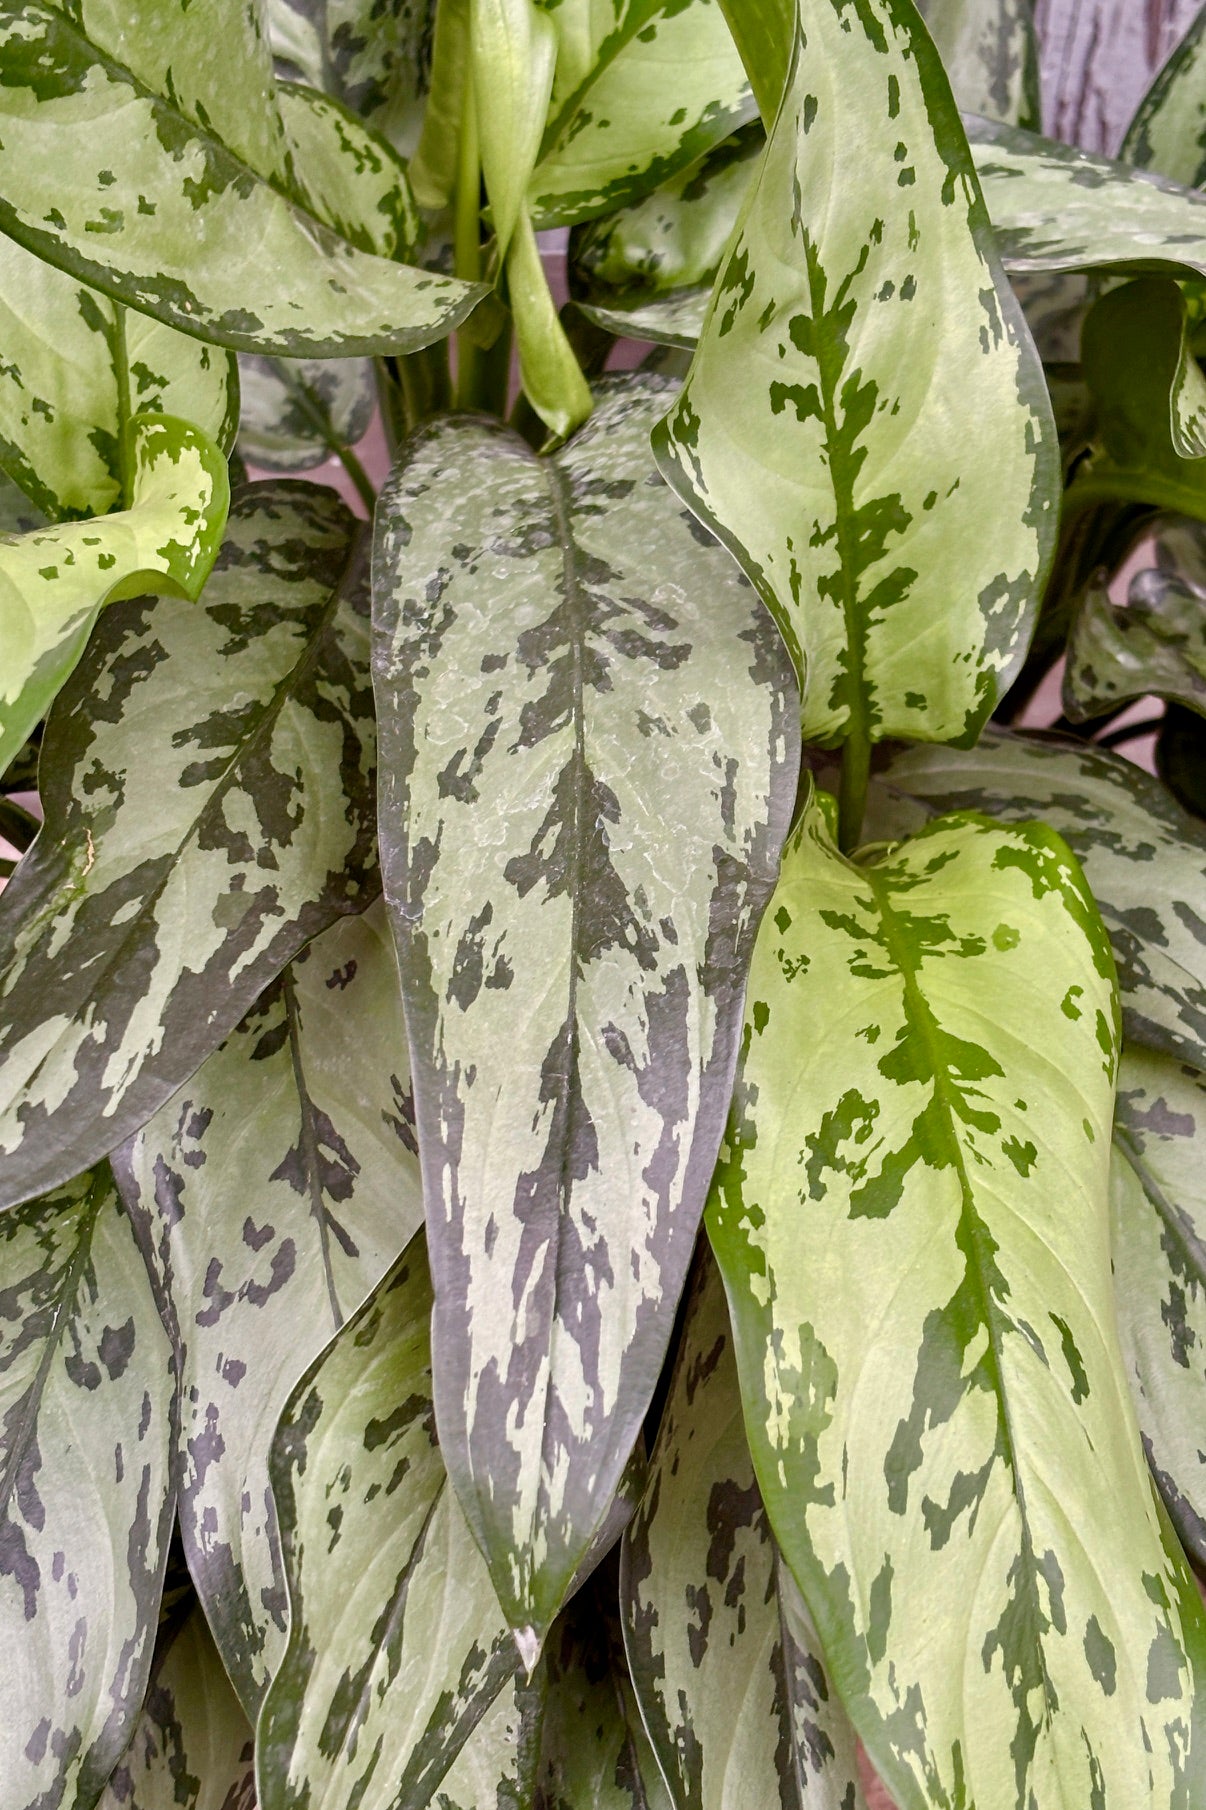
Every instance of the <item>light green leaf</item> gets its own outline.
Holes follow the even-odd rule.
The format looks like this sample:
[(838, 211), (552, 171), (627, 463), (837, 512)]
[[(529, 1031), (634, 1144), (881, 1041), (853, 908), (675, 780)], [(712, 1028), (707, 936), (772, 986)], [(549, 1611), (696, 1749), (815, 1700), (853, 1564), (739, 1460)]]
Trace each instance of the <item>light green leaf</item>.
[(692, 351), (698, 342), (709, 301), (709, 290), (685, 290), (638, 300), (618, 296), (609, 304), (601, 305), (583, 301), (576, 304), (587, 319), (614, 335)]
[(260, 1810), (312, 1805), (330, 1810), (427, 1810), (464, 1741), (518, 1668), (518, 1656), (482, 1559), (448, 1482), (436, 1440), (430, 1354), (431, 1291), (422, 1235), (412, 1241), (392, 1272), (300, 1382), (282, 1416), (272, 1447), (271, 1474), (291, 1610), (288, 1644), (265, 1701), (257, 1730)]
[(161, 1626), (150, 1686), (133, 1739), (100, 1800), (97, 1810), (255, 1810), (253, 1732), (225, 1673), (202, 1612), (193, 1599), (193, 1606)]
[(220, 449), (193, 426), (168, 415), (143, 415), (129, 423), (126, 455), (131, 465), (131, 506), (117, 514), (49, 526), (0, 542), (0, 770), (5, 768), (45, 713), (77, 663), (105, 604), (155, 589), (193, 601), (200, 595), (219, 551), (230, 498), (226, 461)]
[(471, 61), (470, 38), (470, 0), (437, 0), (434, 30), (430, 87), (420, 138), (408, 172), (417, 203), (430, 210), (441, 210), (451, 201), (455, 187), (459, 157), (467, 75)]
[(332, 94), (380, 133), (405, 157), (413, 153), (419, 134), (430, 71), (430, 41), (435, 0), (334, 0), (267, 0), (269, 38), (275, 55), (295, 65), (301, 80)]
[(384, 1273), (422, 1221), (422, 1206), (401, 999), (383, 909), (339, 921), (307, 948), (257, 1002), (226, 1043), (114, 1158), (119, 1180), (148, 1251), (157, 1294), (177, 1353), (182, 1399), (177, 1469), (180, 1525), (188, 1562), (228, 1672), (252, 1715), (285, 1650), (286, 1582), (269, 1484), (269, 1451), (276, 1424), (297, 1379)]
[(839, 856), (821, 801), (811, 800), (784, 856), (784, 874), (754, 952), (741, 1072), (707, 1223), (730, 1297), (748, 1437), (771, 1524), (815, 1619), (827, 1662), (875, 1766), (904, 1810), (946, 1803), (1037, 1810), (1198, 1802), (1205, 1762), (1194, 1734), (1194, 1697), (1206, 1677), (1206, 1616), (1148, 1478), (1113, 1324), (1107, 1175), (1117, 1046), (1114, 964), (1092, 901), (1069, 850), (1043, 825), (1002, 826), (971, 816), (938, 819), (897, 849), (852, 863)]
[(372, 362), (365, 360), (276, 360), (245, 354), (239, 360), (241, 399), (238, 448), (248, 462), (269, 471), (288, 472), (308, 469), (355, 445), (369, 429), (377, 402)]
[(540, 150), (552, 87), (557, 48), (556, 30), (552, 18), (532, 0), (471, 0), (471, 39), (482, 171), (491, 208), (499, 258), (504, 258), (523, 207), (525, 192)]
[(125, 309), (7, 240), (0, 240), (0, 428), (0, 465), (52, 519), (102, 514), (119, 504), (123, 485), (123, 435), (135, 413), (169, 413), (192, 423), (227, 453), (233, 444), (240, 400), (233, 356)]
[(1206, 90), (1203, 86), (1203, 58), (1206, 53), (1206, 13), (1200, 12), (1179, 44), (1157, 75), (1126, 132), (1120, 152), (1122, 161), (1142, 168), (1155, 170), (1187, 187), (1200, 188), (1206, 180)]
[(1011, 273), (1118, 269), (1131, 273), (1206, 274), (1206, 197), (1155, 175), (1022, 130), (983, 120), (968, 120), (966, 129), (1002, 260)]
[(174, 1500), (168, 1472), (174, 1390), (170, 1353), (131, 1231), (106, 1170), (99, 1170), (0, 1221), (0, 1632), (7, 1658), (0, 1683), (0, 1786), (6, 1806), (93, 1804), (134, 1732), (151, 1662)]
[[(322, 222), (307, 199), (305, 170), (286, 182), (267, 157), (222, 137), (216, 125), (198, 125), (172, 96), (171, 65), (148, 84), (69, 17), (39, 0), (23, 0), (0, 17), (0, 229), (49, 262), (133, 307), (198, 337), (241, 350), (303, 356), (410, 351), (443, 336), (474, 307), (482, 289), (364, 252)], [(211, 45), (206, 108), (231, 58), (221, 41)], [(204, 15), (243, 16), (234, 0), (212, 0)], [(162, 14), (175, 23), (191, 9), (171, 7)]]
[(1199, 1564), (1206, 1562), (1206, 1460), (1201, 1432), (1206, 1392), (1206, 1170), (1201, 1139), (1206, 1127), (1206, 1080), (1197, 1070), (1159, 1054), (1137, 1049), (1124, 1051), (1120, 1071), (1111, 1180), (1116, 1294), (1122, 1347), (1133, 1385), (1147, 1457), (1181, 1540)]
[(1030, 0), (917, 0), (918, 9), (944, 62), (958, 106), (964, 111), (1009, 123), (1037, 129), (1040, 123), (1039, 50)]
[(378, 887), (373, 826), (375, 738), (369, 688), (366, 553), (356, 522), (334, 493), (303, 482), (249, 485), (235, 498), (220, 558), (199, 603), (147, 597), (108, 606), (48, 722), (39, 771), (45, 826), (0, 898), (0, 1201), (5, 1206), (56, 1185), (130, 1135), (195, 1071), (298, 949), (340, 915), (362, 909)]
[(642, 1711), (677, 1810), (745, 1810), (746, 1805), (787, 1810), (866, 1810), (857, 1772), (854, 1732), (827, 1678), (805, 1607), (771, 1536), (745, 1436), (732, 1335), (719, 1271), (703, 1251), (697, 1261), (668, 1398), (652, 1457), (646, 1496), (624, 1536), (621, 1593), (628, 1658)]
[[(1081, 743), (992, 733), (975, 750), (909, 749), (893, 756), (884, 775), (891, 786), (931, 811), (972, 810), (1013, 823), (1039, 817), (1058, 832), (1077, 856), (1111, 938), (1119, 976), (1126, 1038), (1206, 1068), (1206, 828), (1182, 811), (1157, 781), (1120, 756)], [(901, 828), (885, 826), (885, 834), (901, 834)]]
[(600, 45), (590, 69), (550, 123), (528, 196), (534, 226), (541, 228), (575, 224), (639, 198), (697, 159), (755, 115), (753, 96), (718, 0), (666, 0), (658, 6), (630, 5), (623, 22)]
[(422, 230), (403, 161), (386, 141), (375, 133), (337, 100), (309, 87), (279, 82), (276, 90), (283, 122), (296, 159), (298, 182), (313, 213), (363, 252), (387, 259), (405, 259), (416, 250)]
[(1087, 721), (1105, 714), (1134, 699), (1150, 695), (1172, 698), (1206, 715), (1206, 593), (1152, 569), (1135, 575), (1126, 605), (1114, 605), (1104, 584), (1091, 585), (1080, 602), (1070, 635), (1063, 685), (1063, 708), (1071, 721)]
[(408, 1014), (436, 1301), (434, 1341), (442, 1451), (508, 1617), (531, 1650), (545, 1634), (612, 1496), (641, 1424), (670, 1332), (727, 1103), (744, 971), (795, 794), (795, 699), (784, 651), (752, 589), (659, 479), (648, 450), (649, 429), (673, 393), (664, 379), (605, 381), (590, 423), (559, 454), (541, 460), (503, 427), (465, 418), (434, 424), (411, 440), (378, 505), (374, 569), (377, 706), (384, 740), (380, 832)]
[(591, 392), (561, 323), (544, 271), (530, 217), (525, 207), (519, 216), (507, 263), (507, 280), (524, 394), (557, 441), (564, 440), (589, 417), (592, 406)]
[[(1016, 673), (1027, 647), (1057, 523), (1058, 451), (1039, 362), (999, 265), (945, 77), (912, 8), (893, 0), (868, 0), (853, 15), (842, 0), (818, 0), (800, 13), (788, 91), (712, 299), (698, 351), (678, 402), (654, 437), (659, 464), (681, 496), (739, 557), (776, 618), (802, 677), (804, 738), (828, 744), (848, 736), (972, 742)], [(951, 422), (973, 417), (975, 435), (951, 433)]]
[(795, 0), (720, 0), (755, 93), (762, 119), (768, 130), (773, 124), (786, 86), (795, 26)]

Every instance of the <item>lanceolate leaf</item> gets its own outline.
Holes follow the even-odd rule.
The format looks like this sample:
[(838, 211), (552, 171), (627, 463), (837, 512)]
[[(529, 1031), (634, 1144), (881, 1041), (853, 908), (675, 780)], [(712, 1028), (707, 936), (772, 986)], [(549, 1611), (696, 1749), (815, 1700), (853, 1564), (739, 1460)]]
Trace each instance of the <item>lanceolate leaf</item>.
[(98, 515), (119, 504), (123, 486), (123, 435), (135, 413), (167, 413), (192, 423), (227, 453), (233, 443), (240, 398), (233, 356), (125, 309), (27, 252), (11, 239), (0, 242), (0, 340), (5, 352), (0, 368), (0, 465), (51, 518)]
[(1133, 580), (1127, 605), (1114, 605), (1104, 585), (1091, 585), (1080, 604), (1070, 638), (1063, 685), (1064, 709), (1071, 721), (1092, 720), (1134, 699), (1152, 694), (1175, 699), (1206, 714), (1206, 595), (1191, 586), (1153, 570), (1141, 573)]
[(533, 0), (471, 0), (470, 12), (475, 111), (483, 175), (490, 204), (499, 258), (504, 258), (524, 204), (525, 192), (539, 153), (552, 88), (557, 47), (554, 19)]
[(551, 122), (528, 194), (536, 228), (570, 224), (597, 216), (650, 192), (753, 117), (756, 103), (718, 0), (665, 0), (661, 5), (628, 6), (624, 23), (604, 40), (588, 73)]
[(763, 122), (769, 128), (775, 119), (787, 77), (795, 20), (795, 0), (720, 0), (754, 90)]
[(271, 471), (299, 471), (318, 465), (343, 448), (353, 447), (369, 429), (377, 401), (372, 364), (366, 360), (280, 360), (244, 355), (240, 358), (241, 398), (239, 450), (250, 463)]
[(1200, 1564), (1206, 1562), (1206, 1455), (1202, 1433), (1206, 1397), (1206, 1081), (1198, 1071), (1161, 1055), (1137, 1049), (1124, 1053), (1120, 1070), (1112, 1180), (1116, 1296), (1123, 1350), (1136, 1392), (1140, 1424), (1150, 1464), (1182, 1541)]
[(260, 1809), (427, 1810), (464, 1741), (518, 1668), (518, 1656), (482, 1559), (448, 1482), (437, 1444), (431, 1394), (431, 1293), (422, 1235), (413, 1240), (391, 1274), (300, 1382), (281, 1419), (272, 1450), (272, 1477), (291, 1612), (288, 1644), (267, 1696), (257, 1731)]
[(908, 750), (893, 757), (884, 774), (891, 785), (935, 811), (972, 810), (1015, 823), (1037, 817), (1055, 828), (1076, 854), (1110, 935), (1119, 975), (1126, 1038), (1206, 1068), (1206, 828), (1182, 811), (1156, 781), (1123, 758), (1082, 744), (991, 734), (974, 751)]
[(217, 557), (229, 505), (228, 467), (220, 449), (196, 429), (172, 416), (136, 416), (127, 430), (131, 507), (106, 517), (51, 526), (0, 543), (0, 769), (5, 768), (43, 716), (77, 662), (104, 604), (156, 588), (195, 602)]
[(963, 111), (1036, 129), (1040, 123), (1038, 42), (1035, 33), (1031, 0), (918, 0), (918, 9), (943, 60), (957, 102)]
[(678, 1810), (774, 1810), (865, 1810), (858, 1780), (853, 1730), (829, 1684), (798, 1589), (774, 1547), (745, 1438), (732, 1337), (720, 1274), (709, 1257), (700, 1253), (668, 1400), (652, 1459), (647, 1494), (624, 1538), (621, 1596), (629, 1661), (642, 1712)]
[(161, 1628), (150, 1686), (134, 1736), (96, 1810), (255, 1810), (253, 1732), (226, 1675), (201, 1610), (194, 1601), (191, 1610), (172, 1618)]
[(1199, 12), (1184, 38), (1163, 67), (1139, 107), (1122, 143), (1120, 157), (1127, 163), (1154, 170), (1188, 187), (1199, 188), (1206, 180), (1206, 98), (1203, 88), (1204, 57), (1206, 53), (1206, 13)]
[[(132, 306), (184, 331), (236, 349), (301, 356), (413, 350), (445, 335), (479, 300), (481, 288), (382, 259), (348, 242), (307, 202), (306, 173), (285, 149), (270, 169), (268, 148), (245, 149), (182, 109), (164, 69), (158, 86), (119, 61), (70, 16), (38, 0), (10, 0), (0, 11), (0, 229), (60, 268)], [(206, 113), (227, 64), (224, 57), (203, 82)], [(244, 9), (231, 1), (207, 9), (218, 21), (242, 18)], [(269, 97), (252, 110), (272, 118), (277, 112)]]
[(134, 1731), (151, 1661), (173, 1506), (169, 1477), (173, 1385), (171, 1355), (132, 1236), (107, 1171), (100, 1169), (0, 1222), (0, 1635), (7, 1658), (0, 1681), (0, 1779), (5, 1803), (15, 1806), (93, 1805)]
[(283, 482), (248, 487), (236, 498), (219, 560), (199, 603), (143, 597), (104, 610), (81, 664), (60, 696), (46, 731), (39, 776), (46, 826), (0, 899), (0, 1204), (9, 1205), (62, 1181), (127, 1137), (194, 1072), (297, 949), (340, 914), (362, 908), (377, 886), (372, 824), (374, 737), (369, 680), (365, 559), (351, 512), (329, 491)]
[(374, 564), (378, 712), (385, 740), (380, 832), (407, 1002), (435, 1294), (436, 1396), (444, 1458), (508, 1616), (533, 1657), (615, 1489), (643, 1416), (669, 1334), (723, 1120), (748, 948), (771, 884), (795, 788), (794, 694), (780, 641), (739, 572), (661, 483), (648, 452), (648, 431), (672, 393), (663, 379), (605, 383), (592, 422), (556, 457), (540, 460), (502, 427), (467, 419), (435, 425), (413, 439), (381, 498)]
[(286, 1629), (285, 1579), (267, 1472), (273, 1429), (299, 1376), (386, 1270), (421, 1222), (421, 1202), (401, 1004), (384, 912), (374, 907), (364, 917), (344, 919), (315, 941), (255, 1005), (226, 1044), (114, 1159), (149, 1257), (163, 1315), (176, 1348), (183, 1393), (177, 1463), (181, 1530), (188, 1561), (228, 1671), (251, 1714), (282, 1655)]
[(1113, 1324), (1107, 1175), (1117, 1043), (1114, 965), (1091, 899), (1067, 847), (1039, 824), (1008, 828), (971, 816), (939, 819), (891, 853), (855, 864), (838, 856), (821, 803), (812, 800), (784, 856), (784, 874), (754, 953), (741, 1075), (708, 1223), (730, 1298), (750, 1449), (773, 1528), (814, 1615), (829, 1668), (875, 1764), (904, 1810), (948, 1802), (1026, 1810), (1195, 1802), (1204, 1772), (1192, 1707), (1206, 1673), (1206, 1618), (1148, 1480)]
[[(800, 10), (789, 88), (716, 288), (692, 370), (654, 445), (663, 470), (685, 501), (731, 545), (774, 613), (804, 681), (804, 738), (830, 743), (849, 735), (972, 742), (1024, 656), (1054, 533), (1058, 453), (1039, 363), (999, 266), (945, 77), (910, 4), (870, 0), (853, 14), (842, 0), (820, 0)], [(951, 434), (950, 422), (971, 416), (980, 424), (976, 436)]]

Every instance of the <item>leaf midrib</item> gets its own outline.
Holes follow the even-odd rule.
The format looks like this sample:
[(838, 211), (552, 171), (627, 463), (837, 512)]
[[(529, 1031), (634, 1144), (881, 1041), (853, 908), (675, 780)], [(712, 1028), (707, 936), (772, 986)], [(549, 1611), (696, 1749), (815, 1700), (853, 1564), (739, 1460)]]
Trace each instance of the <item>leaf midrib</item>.
[(345, 1321), (337, 1295), (331, 1257), (327, 1210), (321, 1178), (314, 1107), (306, 1079), (300, 1041), (300, 1017), (291, 965), (283, 972), (282, 995), (288, 1033), (292, 1071), (298, 1098), (302, 1152), (305, 1165), (310, 1212), (318, 1232), (320, 1254), (334, 1332), (338, 1332)]

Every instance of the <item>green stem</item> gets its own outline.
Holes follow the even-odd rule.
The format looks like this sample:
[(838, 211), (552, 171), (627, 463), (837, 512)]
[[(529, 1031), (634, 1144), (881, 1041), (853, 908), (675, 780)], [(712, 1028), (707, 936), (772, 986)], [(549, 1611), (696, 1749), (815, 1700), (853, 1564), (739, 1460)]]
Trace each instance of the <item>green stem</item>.
[[(470, 57), (466, 62), (464, 101), (459, 152), (454, 225), (454, 269), (456, 277), (469, 282), (480, 282), (482, 270), (480, 226), (481, 194), (480, 156), (472, 62)], [(476, 409), (483, 406), (481, 392), (480, 349), (463, 328), (457, 334), (457, 371), (456, 404), (461, 409)]]
[(133, 449), (130, 425), (132, 418), (129, 389), (129, 368), (124, 305), (115, 303), (113, 349), (117, 391), (118, 449), (119, 473), (121, 487), (120, 506), (123, 510), (131, 508), (133, 504), (134, 474)]
[(285, 381), (303, 413), (329, 448), (331, 454), (339, 459), (371, 516), (375, 508), (377, 493), (362, 465), (352, 449), (332, 434), (330, 419), (305, 385), (289, 378), (286, 373)]
[(505, 419), (509, 392), (513, 335), (512, 324), (508, 317), (490, 348), (480, 355), (480, 388), (481, 404), (491, 413)]
[(869, 737), (855, 730), (843, 744), (839, 793), (839, 847), (844, 854), (852, 854), (859, 844), (869, 784), (871, 746)]
[(347, 446), (340, 445), (336, 448), (337, 454), (348, 476), (372, 518), (377, 499), (377, 492), (362, 464), (352, 449)]

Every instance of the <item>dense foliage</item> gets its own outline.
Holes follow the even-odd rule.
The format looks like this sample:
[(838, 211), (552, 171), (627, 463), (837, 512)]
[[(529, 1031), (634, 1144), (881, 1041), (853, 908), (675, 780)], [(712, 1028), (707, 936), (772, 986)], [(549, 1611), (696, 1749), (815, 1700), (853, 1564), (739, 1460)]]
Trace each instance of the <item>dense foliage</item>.
[[(1042, 137), (1029, 0), (15, 0), (0, 9), (0, 833), (15, 850), (0, 913), (0, 1810), (860, 1810), (860, 1742), (902, 1810), (1200, 1810), (1206, 1783), (1206, 1117), (1206, 12), (1153, 85), (1115, 163)], [(380, 494), (355, 448), (379, 410), (394, 463)], [(550, 228), (568, 228), (568, 302), (558, 309), (547, 276)], [(336, 454), (371, 523), (305, 472)], [(1053, 734), (1028, 729), (1062, 661), (1062, 714)], [(1159, 779), (1116, 750), (1154, 732)]]

